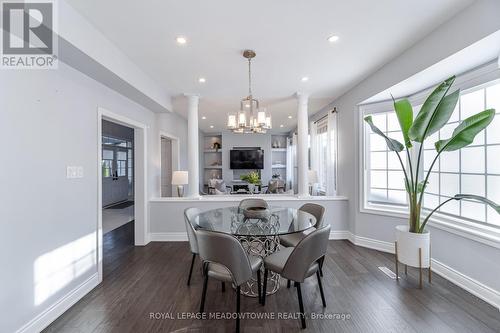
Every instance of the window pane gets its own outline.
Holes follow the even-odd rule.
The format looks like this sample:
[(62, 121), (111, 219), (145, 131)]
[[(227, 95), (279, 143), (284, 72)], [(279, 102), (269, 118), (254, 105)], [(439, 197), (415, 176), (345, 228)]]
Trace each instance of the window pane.
[(457, 151), (453, 151), (451, 152), (443, 152), (440, 156), (440, 160), (441, 172), (458, 172), (459, 170), (459, 152)]
[(385, 141), (382, 137), (377, 134), (372, 133), (371, 135), (370, 133), (370, 151), (383, 151), (387, 150), (387, 146)]
[(439, 197), (435, 195), (429, 194), (424, 194), (424, 199), (423, 203), (424, 207), (428, 208), (433, 209), (439, 205)]
[(487, 194), (487, 198), (497, 203), (500, 203), (500, 176), (488, 176), (487, 179), (488, 185)]
[(113, 160), (114, 152), (115, 151), (111, 150), (103, 149), (102, 152), (102, 159), (111, 160)]
[(392, 112), (387, 114), (388, 127), (387, 130), (390, 131), (398, 131), (400, 130), (400, 126), (398, 121), (397, 116), (395, 112)]
[[(441, 212), (449, 214), (458, 215), (460, 214), (460, 204), (458, 201), (452, 200), (443, 205), (440, 209)], [(441, 197), (441, 202), (443, 202), (448, 199), (444, 197)]]
[(496, 144), (500, 143), (500, 115), (497, 114), (486, 130), (487, 134), (487, 143), (490, 144)]
[(459, 175), (457, 174), (441, 174), (440, 184), (441, 188), (441, 195), (445, 195), (446, 196), (451, 197), (458, 193), (459, 193)]
[[(388, 155), (388, 167), (389, 169), (393, 169), (402, 170), (400, 161), (399, 160), (395, 152), (389, 152)], [(402, 154), (400, 154), (401, 159), (404, 165), (406, 166), (406, 156), (403, 152)]]
[(404, 180), (404, 173), (401, 171), (389, 171), (388, 174), (388, 187), (392, 189), (405, 189)]
[(432, 172), (429, 177), (427, 186), (425, 192), (430, 193), (439, 194), (439, 174), (435, 172)]
[(477, 175), (462, 175), (461, 178), (461, 190), (460, 192), (464, 194), (473, 194), (483, 196), (485, 196), (485, 176)]
[(387, 154), (386, 152), (374, 152), (370, 153), (370, 168), (373, 169), (386, 169), (387, 167), (387, 162), (386, 158)]
[(461, 101), (461, 121), (475, 114), (484, 110), (485, 109), (484, 104), (484, 88), (476, 91), (462, 95), (460, 99)]
[(470, 148), (463, 148), (461, 151), (461, 171), (465, 173), (485, 173), (485, 164), (484, 147), (472, 147)]
[(400, 143), (404, 144), (404, 139), (403, 135), (401, 131), (397, 132), (390, 132), (388, 133), (388, 137), (398, 140)]
[(480, 221), (484, 221), (485, 219), (485, 205), (480, 203), (461, 200), (462, 213), (461, 216)]
[[(434, 150), (424, 150), (424, 157), (423, 166), (425, 171), (428, 171), (433, 161), (437, 154), (438, 153)], [(439, 161), (440, 160), (436, 161), (433, 167), (434, 172), (435, 171), (439, 170)]]
[(451, 123), (453, 124), (448, 124), (442, 127), (442, 128), (440, 131), (440, 138), (442, 139), (446, 139), (450, 138), (452, 134), (455, 127), (458, 126), (458, 123)]
[(117, 159), (120, 160), (126, 160), (127, 158), (127, 153), (124, 151), (118, 151), (117, 154)]
[(381, 131), (385, 132), (386, 130), (386, 114), (384, 113), (380, 114), (376, 114), (372, 115), (372, 120), (375, 126), (377, 126)]
[(459, 111), (460, 101), (458, 101), (454, 110), (451, 117), (450, 118), (448, 122), (451, 123), (451, 122), (455, 122), (459, 121), (460, 112)]
[(430, 136), (424, 141), (424, 149), (435, 149), (434, 143), (438, 141), (439, 139), (439, 131), (434, 133)]
[(385, 190), (375, 189), (371, 189), (370, 191), (369, 200), (372, 201), (376, 201), (383, 202), (387, 201), (387, 191)]
[(387, 186), (387, 179), (386, 172), (384, 171), (371, 171), (370, 174), (371, 187), (386, 188)]
[(488, 173), (491, 174), (491, 173), (500, 174), (500, 146), (489, 146), (487, 147), (488, 159), (488, 163), (487, 165), (488, 169)]
[(388, 193), (389, 201), (400, 204), (406, 204), (406, 191), (389, 190)]
[(487, 104), (487, 108), (492, 108), (496, 109), (496, 112), (499, 113), (500, 111), (500, 83), (497, 83), (497, 84), (486, 89)]

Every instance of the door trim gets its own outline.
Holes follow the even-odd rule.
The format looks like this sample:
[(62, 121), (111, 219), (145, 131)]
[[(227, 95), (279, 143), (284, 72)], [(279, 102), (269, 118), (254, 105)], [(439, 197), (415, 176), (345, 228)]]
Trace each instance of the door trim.
[[(169, 133), (160, 130), (159, 133), (159, 149), (158, 154), (160, 161), (160, 170), (161, 168), (161, 139), (163, 138), (171, 140), (172, 144), (172, 171), (176, 171), (180, 170), (180, 141), (178, 137)], [(159, 181), (160, 195), (161, 193), (161, 176)], [(174, 191), (172, 191), (172, 195), (175, 195)]]
[(97, 198), (97, 251), (98, 273), (99, 284), (103, 280), (103, 244), (102, 221), (102, 124), (102, 120), (108, 120), (134, 129), (134, 216), (135, 220), (134, 225), (134, 242), (135, 246), (144, 246), (149, 242), (148, 237), (148, 224), (149, 218), (148, 214), (147, 195), (148, 191), (147, 182), (147, 150), (148, 125), (110, 111), (101, 107), (97, 107), (97, 172), (98, 178), (97, 187), (98, 191)]

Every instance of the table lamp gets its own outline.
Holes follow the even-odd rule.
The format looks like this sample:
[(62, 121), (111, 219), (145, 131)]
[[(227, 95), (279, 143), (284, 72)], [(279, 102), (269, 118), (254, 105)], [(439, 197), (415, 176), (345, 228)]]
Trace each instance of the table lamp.
[(188, 171), (174, 171), (172, 177), (172, 185), (177, 185), (177, 191), (178, 197), (183, 197), (184, 195), (184, 185), (188, 184)]

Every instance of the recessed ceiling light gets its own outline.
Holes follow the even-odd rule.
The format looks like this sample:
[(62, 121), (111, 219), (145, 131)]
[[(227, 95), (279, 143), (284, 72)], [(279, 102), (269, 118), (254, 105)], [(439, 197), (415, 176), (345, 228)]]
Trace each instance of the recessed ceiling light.
[(177, 38), (176, 36), (176, 41), (178, 44), (183, 45), (187, 43), (187, 38), (183, 36), (178, 36)]
[(280, 128), (283, 128), (285, 126), (282, 124), (280, 124)]
[(214, 128), (214, 125), (210, 125), (210, 128)]
[(302, 82), (306, 82), (310, 79), (306, 76), (304, 77), (302, 77), (301, 80)]
[(290, 115), (287, 117), (290, 119), (292, 119), (292, 116)]
[(204, 120), (206, 119), (206, 116), (204, 116), (200, 117)]
[(339, 40), (339, 36), (335, 35), (333, 35), (327, 38), (328, 42), (333, 43)]
[(200, 77), (198, 80), (199, 83), (205, 83), (206, 81), (207, 80), (203, 77)]

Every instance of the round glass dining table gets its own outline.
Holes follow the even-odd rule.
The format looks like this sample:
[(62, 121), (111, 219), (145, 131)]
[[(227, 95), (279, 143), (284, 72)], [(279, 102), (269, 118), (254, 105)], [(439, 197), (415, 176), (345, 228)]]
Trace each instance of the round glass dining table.
[[(213, 209), (200, 213), (195, 219), (195, 225), (201, 229), (225, 233), (233, 235), (238, 238), (249, 255), (259, 256), (263, 258), (279, 250), (280, 246), (279, 237), (282, 235), (301, 232), (314, 226), (316, 222), (316, 218), (311, 214), (304, 211), (293, 208), (271, 206), (268, 211), (260, 217), (249, 217), (239, 207), (230, 207)], [(268, 279), (268, 288), (266, 294), (274, 294), (279, 288), (280, 276), (273, 272), (269, 272)], [(254, 277), (245, 285), (241, 286), (242, 294), (254, 297), (258, 295), (257, 283)]]

